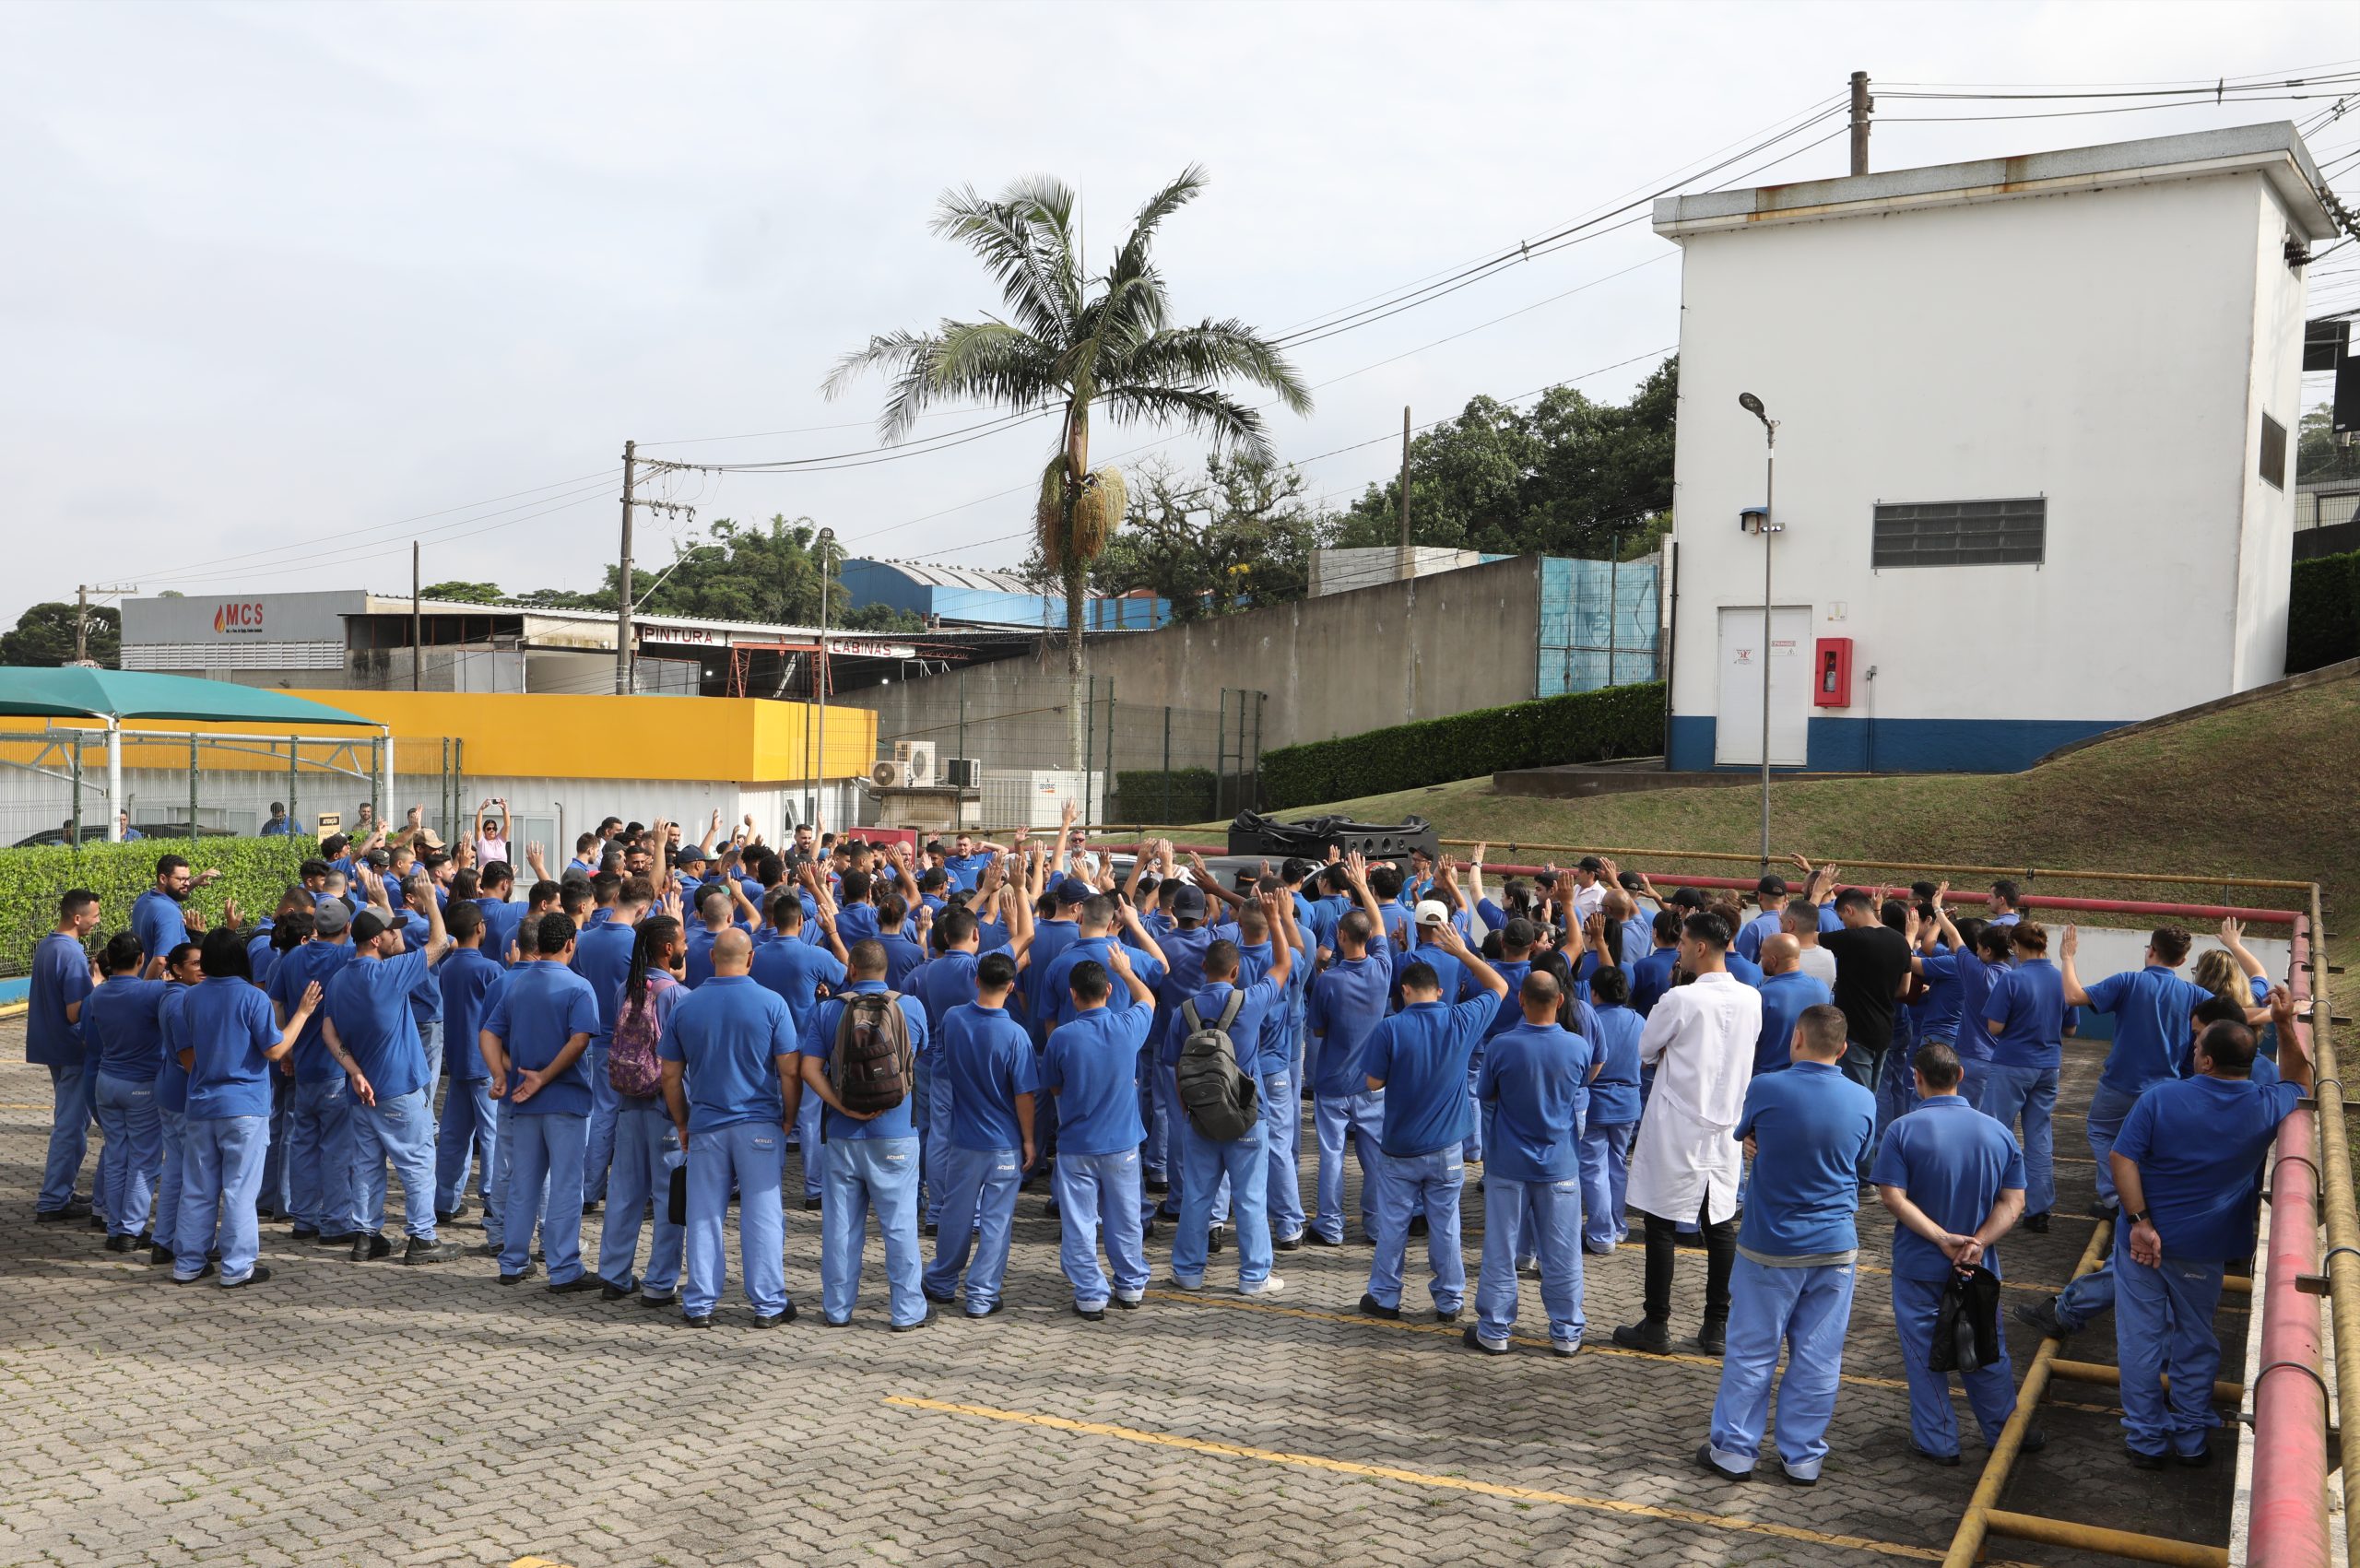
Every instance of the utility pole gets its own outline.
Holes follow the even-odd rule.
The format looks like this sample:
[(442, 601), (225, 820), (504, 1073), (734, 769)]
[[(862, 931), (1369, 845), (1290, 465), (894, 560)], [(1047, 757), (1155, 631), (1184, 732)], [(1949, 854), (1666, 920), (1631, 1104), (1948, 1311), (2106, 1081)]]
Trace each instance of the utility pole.
[(88, 665), (88, 601), (91, 595), (106, 597), (138, 593), (137, 585), (105, 585), (77, 584), (75, 663), (77, 666)]
[(635, 465), (635, 441), (627, 439), (623, 453), (623, 480), (620, 560), (619, 564), (615, 688), (617, 694), (630, 694), (633, 689), (632, 649), (632, 542)]
[(1410, 511), (1410, 468), (1411, 421), (1411, 409), (1405, 405), (1402, 430), (1402, 444), (1399, 486), (1400, 494), (1399, 574), (1404, 581), (1414, 575), (1410, 553), (1411, 547)]
[(816, 766), (820, 808), (813, 812), (815, 835), (826, 802), (825, 781), (825, 736), (829, 671), (827, 641), (832, 582), (832, 558), (835, 538), (832, 528), (822, 527), (816, 537), (820, 571), (820, 634), (814, 668), (818, 705), (817, 720), (819, 758)]
[(422, 656), (420, 600), (420, 547), (419, 541), (413, 540), (413, 583), (411, 629), (413, 652), (413, 691), (422, 690)]
[(1869, 93), (1869, 77), (1866, 72), (1855, 71), (1850, 75), (1850, 167), (1849, 171), (1854, 177), (1869, 172), (1870, 116), (1873, 107), (1873, 100)]

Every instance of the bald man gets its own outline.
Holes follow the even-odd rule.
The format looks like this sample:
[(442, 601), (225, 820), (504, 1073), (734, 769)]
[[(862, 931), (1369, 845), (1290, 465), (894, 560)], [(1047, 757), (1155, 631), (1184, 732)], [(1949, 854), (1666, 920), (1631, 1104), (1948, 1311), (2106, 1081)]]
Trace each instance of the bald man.
[(1790, 1043), (1797, 1021), (1808, 1008), (1833, 1004), (1831, 987), (1800, 969), (1801, 945), (1796, 936), (1783, 932), (1764, 937), (1759, 948), (1764, 978), (1761, 986), (1762, 1021), (1756, 1046), (1753, 1072), (1758, 1075), (1785, 1070), (1790, 1064)]
[(786, 1292), (783, 1262), (784, 1224), (781, 1187), (785, 1130), (793, 1125), (801, 1092), (797, 1032), (785, 1001), (750, 978), (751, 938), (734, 926), (717, 937), (713, 947), (714, 974), (678, 1006), (659, 1044), (664, 1096), (688, 1152), (687, 1271), (678, 1293), (686, 1324), (709, 1328), (726, 1279), (725, 1218), (733, 1184), (740, 1195), (740, 1262), (744, 1290), (758, 1328), (791, 1323), (796, 1311)]

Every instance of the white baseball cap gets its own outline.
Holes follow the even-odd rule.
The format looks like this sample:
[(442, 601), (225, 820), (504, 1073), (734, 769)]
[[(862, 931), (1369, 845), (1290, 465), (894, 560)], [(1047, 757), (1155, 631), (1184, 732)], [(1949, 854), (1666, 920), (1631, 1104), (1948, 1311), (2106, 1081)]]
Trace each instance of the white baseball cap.
[(1427, 899), (1419, 902), (1415, 909), (1415, 924), (1422, 925), (1447, 925), (1450, 921), (1450, 914), (1446, 905), (1439, 900)]

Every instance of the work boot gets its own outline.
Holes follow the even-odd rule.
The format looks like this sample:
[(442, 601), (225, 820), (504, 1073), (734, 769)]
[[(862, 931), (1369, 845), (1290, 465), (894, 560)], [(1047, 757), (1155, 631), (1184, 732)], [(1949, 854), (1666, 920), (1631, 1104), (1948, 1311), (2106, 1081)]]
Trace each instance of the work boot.
[(1615, 1327), (1612, 1335), (1613, 1342), (1622, 1348), (1657, 1355), (1672, 1354), (1672, 1345), (1666, 1323), (1647, 1316), (1635, 1324)]
[(2044, 1337), (2062, 1340), (2071, 1337), (2075, 1329), (2064, 1322), (2057, 1309), (2057, 1297), (2047, 1297), (2034, 1303), (2019, 1304), (2012, 1309), (2012, 1315), (2018, 1321), (2039, 1330)]
[(421, 1237), (410, 1237), (401, 1260), (404, 1265), (425, 1265), (454, 1261), (461, 1256), (461, 1249), (456, 1244), (431, 1240)]
[(354, 1238), (349, 1255), (350, 1260), (357, 1263), (382, 1258), (391, 1254), (393, 1244), (384, 1235), (372, 1232), (362, 1232)]
[(1721, 1355), (1725, 1351), (1727, 1314), (1708, 1315), (1704, 1319), (1695, 1338), (1696, 1344), (1708, 1355)]

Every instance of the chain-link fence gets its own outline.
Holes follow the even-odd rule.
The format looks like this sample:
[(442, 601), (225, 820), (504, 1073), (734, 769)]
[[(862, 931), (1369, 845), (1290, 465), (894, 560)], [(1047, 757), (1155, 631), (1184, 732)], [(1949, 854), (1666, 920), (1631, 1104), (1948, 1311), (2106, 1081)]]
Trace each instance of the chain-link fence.
[(1263, 708), (1267, 694), (1251, 689), (1222, 689), (1216, 710), (1124, 701), (1112, 678), (1085, 678), (1081, 753), (1075, 756), (1069, 721), (1071, 688), (1064, 677), (1014, 675), (988, 666), (918, 682), (846, 692), (843, 701), (877, 711), (879, 756), (891, 759), (898, 742), (927, 742), (935, 747), (937, 776), (948, 780), (953, 758), (974, 761), (986, 827), (1032, 825), (1031, 799), (1041, 792), (1043, 775), (1080, 772), (1088, 779), (1080, 791), (1092, 820), (1166, 823), (1207, 821), (1252, 808), (1258, 802)]
[[(354, 830), (373, 819), (401, 823), (412, 805), (419, 807), (422, 822), (447, 841), (466, 831), (463, 742), (443, 737), (246, 735), (126, 726), (114, 784), (124, 834), (157, 840), (256, 836), (277, 817), (300, 833)], [(110, 768), (105, 730), (53, 725), (0, 732), (0, 847), (102, 842), (109, 838)]]

